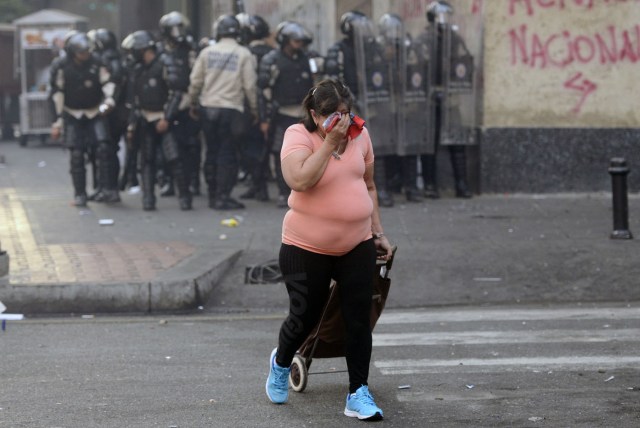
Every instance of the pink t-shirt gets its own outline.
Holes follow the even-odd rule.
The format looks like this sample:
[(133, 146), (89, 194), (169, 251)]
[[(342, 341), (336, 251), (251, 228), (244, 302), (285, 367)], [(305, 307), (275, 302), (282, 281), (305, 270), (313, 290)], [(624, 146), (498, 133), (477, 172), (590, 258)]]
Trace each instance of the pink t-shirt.
[[(365, 165), (373, 164), (374, 158), (372, 144), (367, 130), (365, 127), (359, 136), (347, 144), (345, 152), (340, 155), (340, 159), (331, 158), (320, 180), (311, 188), (303, 192), (292, 191), (288, 201), (290, 208), (283, 220), (282, 243), (294, 245), (312, 252), (330, 255), (344, 255), (361, 242), (371, 237), (371, 217), (373, 210), (373, 202), (370, 197), (364, 179)], [(308, 132), (303, 124), (295, 124), (286, 129), (281, 154), (281, 160), (299, 149), (312, 153), (324, 143), (318, 134)]]

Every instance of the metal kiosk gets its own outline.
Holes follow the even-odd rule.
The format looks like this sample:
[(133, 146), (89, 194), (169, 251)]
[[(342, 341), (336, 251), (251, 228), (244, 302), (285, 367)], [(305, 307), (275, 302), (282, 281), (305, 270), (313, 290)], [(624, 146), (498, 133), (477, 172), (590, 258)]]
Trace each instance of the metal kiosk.
[(44, 143), (54, 121), (52, 110), (49, 103), (49, 72), (51, 63), (58, 55), (63, 54), (64, 39), (67, 33), (72, 30), (86, 31), (88, 18), (54, 9), (44, 9), (15, 20), (16, 35), (15, 39), (16, 43), (15, 55), (17, 56), (17, 70), (20, 77), (21, 91), (19, 100), (20, 104), (20, 134), (19, 141), (21, 146), (26, 146), (30, 135), (38, 135)]

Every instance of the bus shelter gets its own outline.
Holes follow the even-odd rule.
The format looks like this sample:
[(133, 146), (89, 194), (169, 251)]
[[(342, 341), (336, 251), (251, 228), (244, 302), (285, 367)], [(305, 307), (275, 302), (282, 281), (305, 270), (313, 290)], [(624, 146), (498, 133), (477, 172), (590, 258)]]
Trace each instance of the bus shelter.
[(21, 92), (19, 101), (20, 105), (20, 142), (22, 146), (26, 145), (30, 135), (38, 135), (43, 142), (49, 133), (51, 125), (55, 120), (49, 100), (49, 74), (51, 63), (56, 57), (64, 55), (64, 38), (70, 30), (87, 31), (87, 18), (59, 10), (53, 9), (44, 9), (14, 20), (16, 35), (15, 39), (16, 47), (15, 51), (17, 70), (19, 76)]

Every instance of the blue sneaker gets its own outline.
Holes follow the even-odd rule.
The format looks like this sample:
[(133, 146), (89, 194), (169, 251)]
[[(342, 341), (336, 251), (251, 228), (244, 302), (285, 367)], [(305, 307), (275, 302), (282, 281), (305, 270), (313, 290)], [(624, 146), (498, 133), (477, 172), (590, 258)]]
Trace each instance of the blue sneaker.
[(363, 385), (355, 393), (347, 395), (346, 404), (344, 412), (345, 415), (351, 417), (356, 417), (361, 420), (370, 420), (368, 421), (381, 420), (383, 417), (383, 412), (375, 403), (373, 397), (370, 393), (367, 386)]
[(266, 393), (271, 402), (278, 404), (286, 403), (288, 399), (288, 389), (290, 368), (283, 368), (278, 365), (275, 360), (277, 349), (276, 347), (272, 352), (270, 358), (270, 366), (269, 375), (266, 384)]

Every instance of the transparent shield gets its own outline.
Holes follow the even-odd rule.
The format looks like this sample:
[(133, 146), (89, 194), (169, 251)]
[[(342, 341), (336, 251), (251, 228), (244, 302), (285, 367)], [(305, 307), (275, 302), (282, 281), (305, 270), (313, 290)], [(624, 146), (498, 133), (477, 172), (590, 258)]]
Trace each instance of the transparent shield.
[(433, 146), (429, 144), (428, 134), (432, 124), (432, 120), (429, 114), (430, 110), (428, 92), (428, 73), (427, 60), (428, 56), (427, 47), (419, 38), (414, 40), (407, 38), (402, 52), (401, 71), (400, 76), (403, 80), (400, 85), (402, 97), (401, 109), (399, 113), (400, 135), (398, 150), (398, 155), (411, 155), (433, 153)]
[(433, 132), (429, 132), (429, 138), (433, 140), (433, 144), (452, 145), (472, 145), (477, 143), (476, 132), (478, 122), (477, 117), (478, 100), (474, 57), (468, 48), (458, 25), (449, 23), (430, 26), (427, 34), (429, 58), (429, 97), (433, 102), (430, 108), (430, 114), (433, 119), (434, 127)]
[(372, 23), (367, 18), (354, 22), (354, 41), (358, 82), (358, 98), (356, 102), (358, 112), (365, 120), (370, 133), (376, 155), (382, 155), (395, 154), (397, 142), (397, 121), (395, 111), (396, 96), (393, 92), (392, 76), (393, 68), (388, 59), (388, 54), (385, 50), (385, 45), (376, 38)]

